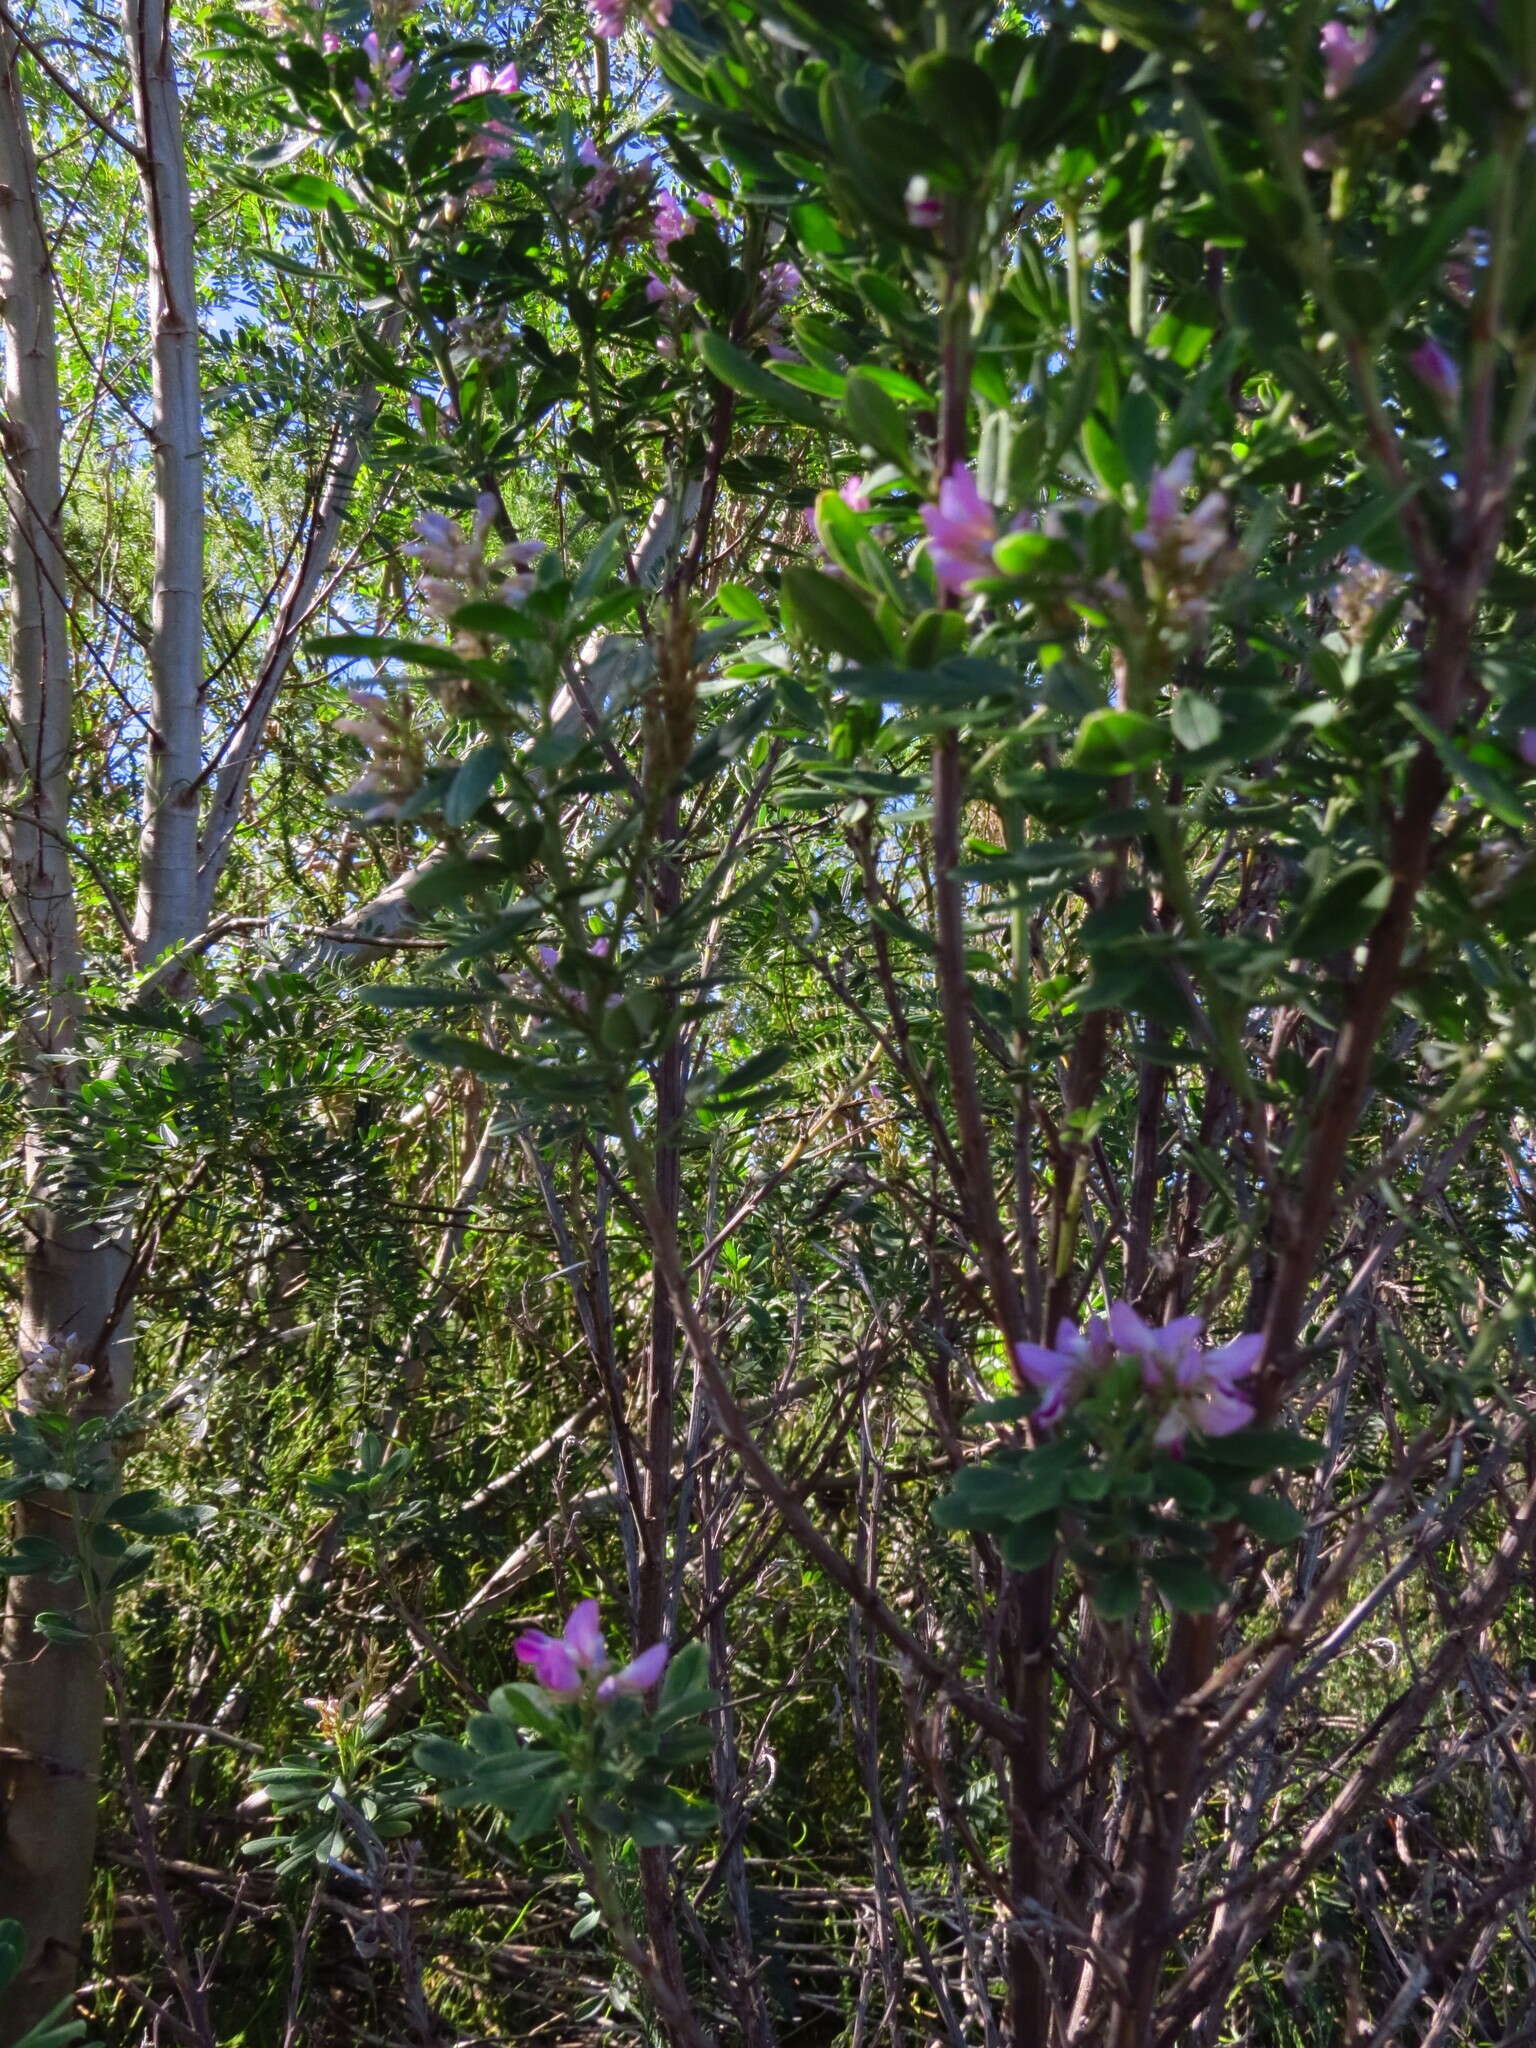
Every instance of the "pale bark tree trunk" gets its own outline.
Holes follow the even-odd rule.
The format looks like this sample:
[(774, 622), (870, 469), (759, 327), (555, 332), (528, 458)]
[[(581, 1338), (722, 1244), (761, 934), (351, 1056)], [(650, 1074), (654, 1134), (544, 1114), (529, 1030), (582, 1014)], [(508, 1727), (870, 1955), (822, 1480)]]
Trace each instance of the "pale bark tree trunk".
[[(137, 139), (112, 135), (134, 154), (146, 203), (155, 539), (146, 757), (133, 947), (140, 967), (190, 951), (207, 924), (276, 699), (340, 539), (377, 395), (366, 390), (351, 402), (245, 709), (217, 756), (201, 839), (203, 688), (204, 475), (193, 223), (166, 0), (124, 0), (124, 30), (137, 124)], [(11, 680), (0, 832), (0, 870), (15, 982), (28, 996), (23, 1035), (30, 1183), (41, 1187), (45, 1115), (79, 1085), (70, 1061), (82, 972), (70, 838), (72, 712), (67, 570), (60, 527), (62, 444), (53, 278), (14, 39), (0, 34), (0, 291), (3, 295)], [(27, 1929), (27, 1962), (0, 2015), (0, 2048), (16, 2039), (76, 1986), (94, 1853), (105, 1701), (101, 1662), (91, 1650), (46, 1644), (33, 1626), (40, 1609), (81, 1612), (79, 1590), (31, 1576), (10, 1580), (0, 1661), (0, 1913)], [(126, 1243), (53, 1215), (39, 1195), (28, 1225), (20, 1330), (24, 1359), (49, 1345), (92, 1366), (81, 1409), (115, 1413), (131, 1392), (134, 1269)], [(313, 949), (329, 965), (377, 957), (375, 944), (412, 920), (404, 879)], [(70, 1541), (66, 1495), (49, 1493), (18, 1507), (16, 1529)]]
[(146, 764), (136, 927), (140, 963), (146, 964), (193, 935), (198, 916), (198, 794), (201, 778), (201, 715), (203, 672), (204, 469), (193, 230), (168, 11), (165, 0), (124, 0), (125, 39), (138, 129), (140, 170), (148, 221), (148, 315), (151, 347), (155, 554), (150, 659), (150, 738)]
[[(4, 451), (10, 612), (10, 693), (0, 848), (14, 981), (26, 996), (21, 1055), (28, 1115), (27, 1177), (34, 1190), (44, 1162), (38, 1137), (43, 1117), (77, 1085), (70, 1063), (81, 965), (70, 854), (71, 681), (66, 572), (61, 540), (61, 438), (53, 276), (39, 204), (34, 151), (17, 75), (16, 43), (0, 34), (0, 278), (6, 358)], [(18, 1917), (28, 1932), (26, 1960), (0, 2020), (0, 2039), (18, 2036), (69, 1992), (78, 1979), (78, 1949), (94, 1846), (104, 1695), (100, 1665), (88, 1650), (50, 1647), (33, 1626), (39, 1610), (71, 1610), (70, 1588), (25, 1576), (10, 1580), (0, 1655), (0, 1917)], [(34, 1399), (49, 1350), (90, 1364), (89, 1402), (110, 1408), (127, 1378), (130, 1346), (122, 1309), (127, 1266), (122, 1248), (87, 1228), (69, 1227), (38, 1198), (27, 1217), (19, 1335), (23, 1372), (20, 1401)], [(17, 1508), (16, 1532), (68, 1540), (64, 1495), (42, 1494)]]

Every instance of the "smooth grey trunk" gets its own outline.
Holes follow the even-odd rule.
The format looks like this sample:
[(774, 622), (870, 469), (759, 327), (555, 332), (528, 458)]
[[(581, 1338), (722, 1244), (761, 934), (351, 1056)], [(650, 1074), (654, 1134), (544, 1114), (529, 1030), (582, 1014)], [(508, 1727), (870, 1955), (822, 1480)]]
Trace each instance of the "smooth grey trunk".
[[(124, 0), (124, 33), (138, 133), (130, 143), (145, 198), (155, 512), (149, 715), (133, 947), (140, 967), (190, 951), (205, 930), (276, 698), (341, 536), (376, 396), (362, 392), (341, 430), (248, 702), (219, 757), (202, 838), (204, 471), (193, 223), (166, 0)], [(0, 35), (0, 273), (6, 358), (4, 423), (11, 676), (0, 843), (13, 978), (27, 996), (22, 1035), (29, 1183), (42, 1190), (47, 1115), (82, 1078), (69, 1063), (82, 975), (70, 841), (72, 713), (67, 571), (60, 527), (62, 460), (54, 285), (14, 39)], [(0, 1916), (19, 1919), (28, 1933), (25, 1965), (0, 2014), (0, 2048), (21, 2036), (86, 1974), (80, 1952), (94, 1854), (105, 1702), (101, 1662), (92, 1650), (48, 1646), (33, 1625), (40, 1609), (79, 1611), (69, 1585), (25, 1576), (9, 1582), (0, 1661)], [(51, 1346), (92, 1366), (81, 1409), (111, 1414), (131, 1392), (134, 1269), (127, 1244), (55, 1216), (39, 1197), (29, 1218), (19, 1327), (24, 1361)], [(312, 951), (329, 965), (376, 956), (371, 944), (412, 921), (403, 881)], [(18, 1506), (15, 1530), (70, 1539), (68, 1496), (53, 1492)], [(22, 1376), (21, 1402), (40, 1398), (41, 1373)]]
[[(4, 458), (10, 617), (10, 681), (0, 859), (14, 983), (25, 995), (20, 1056), (27, 1116), (24, 1165), (35, 1196), (27, 1215), (19, 1326), (22, 1406), (37, 1400), (49, 1353), (91, 1364), (91, 1403), (110, 1407), (129, 1369), (129, 1339), (123, 1299), (128, 1260), (121, 1246), (61, 1220), (41, 1197), (42, 1121), (78, 1084), (70, 1063), (81, 965), (69, 844), (72, 702), (66, 570), (61, 542), (61, 438), (53, 276), (39, 203), (35, 158), (12, 37), (0, 33), (0, 280), (5, 348)], [(88, 1650), (52, 1648), (36, 1633), (35, 1616), (45, 1608), (71, 1612), (69, 1586), (26, 1576), (10, 1579), (0, 1649), (0, 1916), (20, 1919), (28, 1935), (24, 1964), (0, 2018), (0, 2042), (20, 2036), (75, 1986), (94, 1846), (104, 1694), (99, 1662)], [(15, 1531), (69, 1540), (66, 1495), (44, 1494), (18, 1505)]]
[(201, 712), (203, 677), (204, 470), (193, 230), (168, 10), (164, 0), (124, 0), (124, 31), (139, 139), (139, 165), (148, 221), (148, 305), (152, 382), (151, 444), (154, 478), (154, 565), (150, 667), (150, 735), (146, 766), (135, 931), (141, 966), (192, 936), (198, 920), (198, 807), (201, 778)]

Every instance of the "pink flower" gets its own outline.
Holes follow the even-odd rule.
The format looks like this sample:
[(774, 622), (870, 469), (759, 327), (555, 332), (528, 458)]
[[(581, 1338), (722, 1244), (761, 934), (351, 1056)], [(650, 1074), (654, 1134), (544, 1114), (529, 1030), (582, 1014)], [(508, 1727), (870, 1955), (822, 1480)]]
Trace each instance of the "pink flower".
[(691, 219), (673, 192), (664, 191), (658, 196), (653, 213), (653, 231), (657, 251), (664, 257), (669, 253), (672, 243), (690, 232), (692, 225)]
[(1325, 98), (1335, 99), (1345, 92), (1357, 73), (1375, 51), (1376, 35), (1370, 28), (1355, 30), (1336, 20), (1324, 25), (1320, 39), (1325, 78)]
[[(537, 1682), (549, 1692), (565, 1697), (579, 1696), (590, 1677), (607, 1672), (610, 1663), (601, 1627), (598, 1600), (586, 1599), (572, 1609), (560, 1638), (536, 1629), (526, 1631), (513, 1643), (518, 1660), (532, 1665)], [(660, 1641), (641, 1652), (618, 1672), (602, 1676), (595, 1695), (602, 1702), (620, 1695), (642, 1696), (661, 1678), (670, 1657), (666, 1643)]]
[(1520, 733), (1517, 743), (1517, 749), (1521, 759), (1528, 765), (1536, 768), (1536, 728), (1527, 728)]
[(782, 261), (770, 266), (763, 276), (761, 285), (760, 308), (765, 313), (771, 313), (788, 304), (799, 294), (803, 284), (802, 274), (793, 263)]
[(513, 1642), (517, 1659), (532, 1666), (538, 1683), (550, 1692), (570, 1696), (581, 1692), (587, 1674), (605, 1670), (609, 1662), (600, 1626), (598, 1601), (590, 1598), (574, 1606), (558, 1639), (539, 1629), (526, 1631)]
[(1435, 337), (1425, 338), (1409, 357), (1410, 368), (1441, 405), (1449, 409), (1458, 403), (1460, 392), (1460, 373), (1458, 363)]
[(641, 1696), (660, 1680), (668, 1664), (670, 1653), (666, 1642), (658, 1642), (640, 1653), (618, 1672), (603, 1679), (598, 1686), (597, 1697), (601, 1702), (622, 1694)]
[(338, 54), (342, 47), (341, 38), (333, 31), (327, 30), (322, 33), (321, 42), (322, 51), (328, 55)]
[(937, 502), (920, 508), (936, 577), (941, 590), (957, 593), (965, 591), (974, 581), (996, 573), (991, 554), (997, 538), (997, 521), (994, 509), (982, 498), (973, 471), (957, 463), (941, 481)]
[(489, 93), (512, 94), (519, 91), (519, 74), (516, 64), (509, 62), (493, 73), (482, 62), (472, 65), (466, 79), (461, 82), (455, 78), (455, 99), (461, 100)]
[[(594, 32), (601, 39), (612, 40), (621, 35), (631, 15), (634, 0), (589, 0)], [(648, 0), (648, 4), (641, 4), (637, 10), (639, 18), (652, 28), (663, 28), (670, 22), (673, 0)]]
[(934, 230), (943, 225), (945, 209), (943, 199), (932, 193), (927, 178), (921, 175), (915, 175), (908, 183), (905, 193), (905, 210), (909, 224), (918, 229)]
[(872, 510), (872, 503), (866, 485), (866, 479), (861, 475), (853, 475), (846, 479), (839, 488), (839, 496), (848, 508), (859, 514)]
[(1104, 1320), (1092, 1317), (1085, 1332), (1080, 1333), (1067, 1317), (1058, 1323), (1054, 1348), (1021, 1342), (1014, 1346), (1014, 1356), (1027, 1381), (1045, 1395), (1033, 1418), (1039, 1426), (1049, 1430), (1082, 1392), (1087, 1382), (1105, 1369), (1114, 1359), (1116, 1349)]
[(1133, 546), (1147, 558), (1188, 625), (1197, 623), (1204, 615), (1206, 590), (1223, 574), (1228, 545), (1228, 505), (1220, 491), (1209, 492), (1187, 513), (1182, 504), (1193, 478), (1194, 452), (1186, 447), (1152, 477), (1148, 490), (1145, 526), (1131, 536)]
[(1192, 481), (1194, 456), (1191, 448), (1183, 449), (1163, 468), (1154, 474), (1148, 489), (1147, 516), (1149, 530), (1166, 529), (1181, 513), (1183, 497)]
[(649, 304), (680, 310), (695, 301), (697, 294), (686, 287), (677, 279), (663, 279), (653, 271), (649, 277), (645, 290), (645, 296)]
[(373, 88), (366, 79), (359, 77), (353, 81), (353, 93), (355, 101), (360, 108), (365, 108), (371, 104), (374, 98)]
[(1191, 1431), (1209, 1437), (1225, 1436), (1254, 1422), (1256, 1411), (1252, 1403), (1236, 1392), (1235, 1382), (1248, 1376), (1257, 1365), (1265, 1342), (1258, 1333), (1241, 1336), (1213, 1351), (1201, 1351), (1199, 1342), (1204, 1326), (1200, 1316), (1185, 1316), (1153, 1329), (1125, 1301), (1111, 1305), (1108, 1326), (1117, 1351), (1140, 1359), (1144, 1387), (1153, 1400), (1166, 1405), (1154, 1431), (1153, 1441), (1158, 1447), (1177, 1450)]

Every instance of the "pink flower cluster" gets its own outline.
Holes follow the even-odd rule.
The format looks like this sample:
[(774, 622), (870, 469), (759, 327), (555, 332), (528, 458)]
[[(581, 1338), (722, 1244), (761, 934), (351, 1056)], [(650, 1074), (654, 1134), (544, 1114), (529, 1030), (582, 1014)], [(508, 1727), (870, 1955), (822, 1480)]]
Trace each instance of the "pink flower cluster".
[[(1347, 94), (1356, 77), (1374, 55), (1379, 41), (1375, 28), (1368, 26), (1354, 28), (1337, 19), (1324, 25), (1319, 38), (1326, 102), (1338, 101)], [(1380, 118), (1380, 128), (1389, 136), (1407, 134), (1424, 112), (1434, 106), (1443, 94), (1444, 82), (1431, 63), (1420, 70)], [(1311, 169), (1331, 169), (1339, 160), (1339, 145), (1331, 135), (1317, 135), (1307, 143), (1303, 157)]]
[[(510, 61), (493, 72), (484, 62), (472, 65), (466, 77), (455, 74), (452, 80), (455, 100), (460, 101), (476, 99), (489, 94), (510, 95), (520, 92), (520, 75), (516, 64)], [(476, 152), (488, 165), (509, 158), (515, 153), (518, 141), (516, 133), (506, 122), (493, 117), (475, 135)], [(478, 196), (486, 196), (495, 190), (494, 177), (481, 176), (469, 189)]]
[(641, 1696), (661, 1679), (671, 1654), (665, 1642), (659, 1642), (640, 1652), (632, 1661), (616, 1672), (612, 1671), (600, 1623), (599, 1602), (589, 1598), (574, 1606), (558, 1638), (538, 1629), (527, 1630), (515, 1640), (514, 1651), (519, 1660), (530, 1665), (540, 1686), (562, 1699), (581, 1696), (593, 1678), (597, 1678), (596, 1698), (603, 1702), (620, 1695)]
[(1130, 538), (1155, 575), (1175, 624), (1196, 632), (1205, 623), (1209, 592), (1226, 571), (1229, 552), (1229, 507), (1219, 491), (1208, 492), (1187, 512), (1182, 503), (1193, 481), (1194, 452), (1186, 447), (1152, 478), (1148, 489), (1145, 525)]
[(1152, 1440), (1158, 1447), (1176, 1451), (1190, 1433), (1211, 1437), (1226, 1436), (1256, 1420), (1254, 1405), (1237, 1391), (1236, 1383), (1254, 1371), (1263, 1350), (1262, 1335), (1243, 1335), (1213, 1350), (1202, 1350), (1203, 1319), (1186, 1315), (1157, 1328), (1146, 1323), (1127, 1302), (1116, 1301), (1105, 1319), (1094, 1316), (1082, 1333), (1065, 1317), (1058, 1326), (1054, 1347), (1020, 1343), (1014, 1349), (1020, 1372), (1044, 1397), (1034, 1417), (1041, 1427), (1051, 1429), (1109, 1368), (1124, 1358), (1140, 1364), (1143, 1391), (1157, 1418)]
[(669, 257), (672, 244), (691, 232), (692, 220), (674, 192), (664, 188), (658, 193), (653, 212), (653, 230), (656, 249), (663, 258)]
[(1325, 81), (1324, 90), (1326, 99), (1335, 99), (1348, 89), (1356, 74), (1373, 53), (1376, 39), (1373, 31), (1367, 28), (1356, 29), (1336, 20), (1325, 25), (1319, 34)]
[(937, 501), (921, 507), (921, 517), (928, 535), (930, 555), (940, 590), (954, 594), (964, 593), (976, 580), (997, 574), (992, 553), (998, 537), (997, 512), (982, 496), (973, 471), (957, 463), (941, 481)]
[(664, 28), (670, 22), (673, 0), (642, 0), (637, 8), (634, 0), (589, 0), (593, 31), (599, 39), (612, 40), (620, 36), (633, 15), (654, 29)]
[[(414, 73), (414, 62), (407, 61), (404, 46), (398, 43), (385, 51), (376, 32), (371, 31), (363, 38), (362, 49), (372, 70), (383, 75), (384, 88), (389, 97), (396, 100), (403, 98)], [(373, 87), (366, 78), (357, 78), (353, 86), (354, 96), (360, 108), (371, 104), (375, 96)]]
[(456, 75), (453, 81), (456, 101), (491, 93), (510, 95), (520, 91), (520, 76), (517, 65), (510, 61), (493, 72), (483, 63), (475, 63), (462, 80)]
[[(522, 602), (534, 585), (533, 570), (549, 545), (538, 540), (515, 541), (490, 551), (501, 503), (494, 492), (486, 492), (478, 499), (468, 540), (459, 525), (443, 513), (422, 512), (413, 523), (414, 540), (402, 551), (416, 560), (424, 572), (418, 586), (427, 612), (445, 622), (470, 599), (487, 597), (508, 605)], [(485, 653), (477, 636), (455, 633), (455, 645), (464, 653)]]

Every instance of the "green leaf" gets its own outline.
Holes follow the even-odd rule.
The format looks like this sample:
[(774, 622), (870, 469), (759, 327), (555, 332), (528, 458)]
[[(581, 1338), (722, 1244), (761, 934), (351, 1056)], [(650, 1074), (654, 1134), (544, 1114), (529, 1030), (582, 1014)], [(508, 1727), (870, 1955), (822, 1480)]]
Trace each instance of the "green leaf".
[(1277, 1545), (1289, 1543), (1304, 1533), (1307, 1525), (1306, 1518), (1288, 1501), (1273, 1494), (1244, 1494), (1238, 1506), (1238, 1519), (1265, 1542)]
[(541, 1689), (522, 1681), (512, 1681), (497, 1689), (490, 1697), (489, 1704), (492, 1711), (517, 1726), (523, 1727), (550, 1740), (558, 1739), (561, 1732), (559, 1723), (546, 1704), (546, 1696)]
[(709, 330), (700, 330), (696, 343), (699, 355), (712, 374), (730, 388), (759, 401), (786, 418), (825, 431), (828, 423), (822, 408), (740, 350), (735, 344)]
[(488, 798), (503, 770), (505, 758), (500, 741), (491, 740), (475, 749), (457, 771), (442, 803), (443, 819), (448, 826), (458, 828), (474, 818)]
[(428, 1734), (418, 1738), (413, 1746), (412, 1755), (419, 1768), (432, 1778), (455, 1783), (466, 1782), (473, 1774), (478, 1760), (471, 1751), (440, 1736)]
[(12, 1919), (2, 1919), (0, 1923), (0, 1992), (8, 1987), (20, 1966), (25, 1953), (25, 1935), (20, 1923)]
[(1011, 1423), (1025, 1418), (1034, 1412), (1039, 1403), (1039, 1395), (1031, 1393), (1008, 1395), (976, 1404), (966, 1412), (966, 1422), (996, 1422)]
[(1084, 455), (1096, 479), (1108, 494), (1115, 496), (1131, 481), (1131, 471), (1112, 431), (1098, 414), (1094, 412), (1084, 421), (1081, 437)]
[(658, 1705), (664, 1710), (692, 1692), (709, 1688), (709, 1658), (707, 1648), (702, 1641), (694, 1640), (683, 1646), (670, 1660), (663, 1680)]
[(1356, 946), (1370, 933), (1391, 896), (1392, 877), (1379, 862), (1363, 859), (1348, 864), (1333, 875), (1321, 890), (1310, 896), (1280, 940), (1287, 955), (1300, 959), (1321, 959)]
[(998, 1540), (999, 1554), (1006, 1565), (1017, 1571), (1033, 1571), (1044, 1565), (1050, 1557), (1056, 1542), (1056, 1517), (1054, 1513), (1045, 1513), (1009, 1525)]
[(66, 1614), (53, 1610), (45, 1610), (35, 1614), (33, 1624), (36, 1631), (49, 1645), (60, 1648), (76, 1648), (88, 1645), (92, 1640), (91, 1634)]
[(924, 119), (956, 149), (963, 148), (972, 159), (983, 158), (995, 148), (1001, 130), (1002, 108), (997, 88), (989, 74), (971, 60), (950, 52), (934, 52), (919, 59), (909, 70), (907, 81), (911, 95)]
[(331, 181), (309, 172), (294, 171), (270, 175), (263, 182), (263, 188), (291, 204), (310, 210), (322, 210), (331, 205), (339, 206), (344, 212), (354, 211), (358, 202), (345, 189)]
[(724, 1107), (733, 1098), (755, 1091), (781, 1071), (795, 1056), (795, 1048), (787, 1043), (766, 1048), (752, 1056), (715, 1082), (703, 1098)]
[(1147, 1574), (1171, 1609), (1181, 1612), (1199, 1613), (1215, 1611), (1225, 1596), (1225, 1589), (1198, 1559), (1184, 1557), (1152, 1558), (1147, 1562)]
[(853, 438), (904, 470), (910, 461), (910, 443), (906, 423), (899, 407), (869, 372), (861, 368), (852, 371), (847, 377), (844, 394), (844, 405)]
[(1190, 751), (1198, 751), (1215, 744), (1220, 737), (1223, 724), (1221, 714), (1209, 699), (1190, 689), (1183, 689), (1175, 697), (1171, 709), (1170, 723), (1175, 738), (1181, 746)]
[(786, 570), (780, 587), (785, 616), (792, 629), (810, 644), (864, 662), (880, 661), (888, 652), (884, 637), (862, 600), (847, 586), (822, 571), (799, 565)]
[(68, 1561), (69, 1554), (57, 1543), (50, 1539), (23, 1534), (17, 1538), (11, 1551), (0, 1556), (0, 1576), (21, 1576), (54, 1568)]
[(1116, 775), (1131, 773), (1167, 752), (1168, 736), (1166, 728), (1157, 720), (1142, 713), (1115, 709), (1100, 709), (1090, 713), (1079, 728), (1073, 758), (1076, 766), (1101, 774)]
[(417, 1010), (460, 1008), (469, 1007), (488, 1000), (484, 990), (423, 985), (395, 984), (376, 984), (359, 991), (359, 999), (382, 1009)]
[(495, 887), (506, 879), (506, 870), (499, 861), (465, 856), (448, 855), (433, 861), (409, 885), (407, 895), (414, 909), (423, 912), (456, 905), (478, 892)]
[(1103, 1567), (1094, 1575), (1089, 1591), (1093, 1606), (1103, 1620), (1113, 1622), (1131, 1620), (1136, 1614), (1140, 1606), (1141, 1584), (1139, 1575), (1134, 1565), (1123, 1564)]
[(498, 1052), (481, 1042), (448, 1033), (423, 1030), (409, 1034), (405, 1044), (418, 1056), (436, 1063), (479, 1074), (490, 1080), (514, 1082), (524, 1078), (530, 1063)]
[(511, 1818), (510, 1835), (515, 1842), (524, 1842), (550, 1830), (565, 1804), (571, 1789), (571, 1778), (567, 1775), (536, 1782), (518, 1795), (515, 1807), (507, 1808)]
[(1199, 1461), (1205, 1465), (1229, 1466), (1247, 1471), (1264, 1472), (1286, 1468), (1316, 1466), (1324, 1456), (1323, 1448), (1310, 1438), (1288, 1429), (1243, 1429), (1227, 1436), (1201, 1439), (1198, 1452)]
[(1139, 490), (1145, 490), (1157, 464), (1158, 450), (1159, 408), (1151, 393), (1144, 389), (1127, 393), (1120, 406), (1116, 427), (1118, 443), (1132, 482)]
[(1479, 761), (1454, 744), (1415, 703), (1406, 700), (1401, 707), (1404, 716), (1435, 750), (1451, 778), (1477, 797), (1491, 814), (1516, 830), (1524, 831), (1530, 821), (1530, 813), (1512, 783), (1486, 762)]

